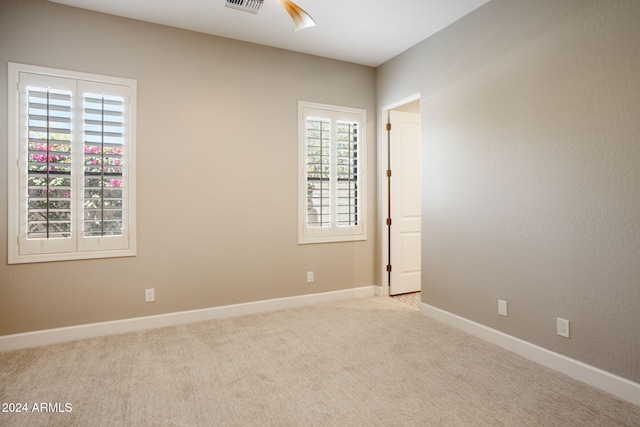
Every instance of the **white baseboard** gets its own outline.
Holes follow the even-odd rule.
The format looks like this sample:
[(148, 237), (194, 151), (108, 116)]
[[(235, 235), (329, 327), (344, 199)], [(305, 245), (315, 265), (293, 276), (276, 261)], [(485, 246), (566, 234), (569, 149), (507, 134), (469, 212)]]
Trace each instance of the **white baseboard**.
[(631, 381), (600, 369), (551, 351), (544, 348), (451, 313), (421, 302), (420, 313), (433, 319), (449, 325), (491, 343), (580, 381), (600, 389), (635, 405), (640, 406), (640, 384)]
[(378, 286), (368, 286), (359, 288), (281, 298), (210, 308), (105, 322), (30, 332), (4, 336), (0, 336), (0, 352), (96, 337), (170, 326), (207, 320), (240, 316), (335, 301), (349, 299), (372, 297), (376, 295)]

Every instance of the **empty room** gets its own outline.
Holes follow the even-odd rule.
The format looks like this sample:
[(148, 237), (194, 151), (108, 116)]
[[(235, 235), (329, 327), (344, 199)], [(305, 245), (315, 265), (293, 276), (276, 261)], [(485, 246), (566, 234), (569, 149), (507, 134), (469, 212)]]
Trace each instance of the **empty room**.
[(449, 426), (640, 426), (640, 14), (640, 2), (633, 0), (400, 0), (389, 1), (285, 0), (0, 0), (0, 425)]

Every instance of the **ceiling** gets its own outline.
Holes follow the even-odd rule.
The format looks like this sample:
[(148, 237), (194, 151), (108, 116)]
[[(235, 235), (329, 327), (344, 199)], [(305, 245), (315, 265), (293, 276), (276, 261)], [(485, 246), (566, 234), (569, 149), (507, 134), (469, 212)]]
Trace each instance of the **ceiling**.
[(456, 21), (488, 1), (487, 0), (293, 0), (313, 17), (317, 26), (295, 32), (290, 17), (276, 0), (266, 0), (257, 15), (225, 7), (226, 0), (49, 0), (54, 2), (129, 18), (295, 51), (375, 67), (383, 63)]

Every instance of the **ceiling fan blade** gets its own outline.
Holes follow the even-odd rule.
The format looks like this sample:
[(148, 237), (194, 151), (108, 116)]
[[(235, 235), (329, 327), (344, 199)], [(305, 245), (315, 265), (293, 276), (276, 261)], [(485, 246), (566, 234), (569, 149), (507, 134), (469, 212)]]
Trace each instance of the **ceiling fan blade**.
[(305, 28), (312, 27), (316, 25), (314, 21), (309, 14), (290, 0), (277, 0), (285, 9), (292, 19), (295, 27), (295, 31), (297, 31)]

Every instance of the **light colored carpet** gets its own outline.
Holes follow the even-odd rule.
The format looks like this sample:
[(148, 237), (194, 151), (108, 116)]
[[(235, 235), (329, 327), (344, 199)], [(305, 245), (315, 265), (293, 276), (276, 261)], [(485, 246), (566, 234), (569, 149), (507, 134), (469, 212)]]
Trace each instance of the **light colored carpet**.
[(418, 314), (414, 308), (391, 298), (367, 298), (185, 325), (9, 352), (0, 354), (0, 401), (9, 402), (72, 404), (71, 413), (0, 413), (0, 425), (131, 426), (135, 425), (152, 426), (640, 426), (640, 408)]

